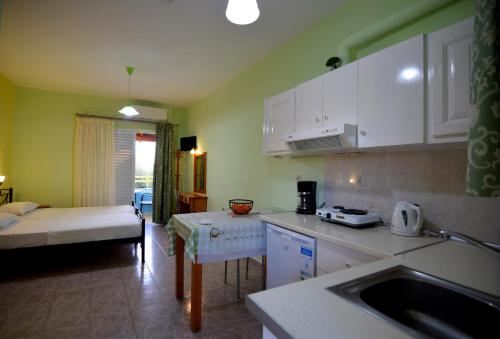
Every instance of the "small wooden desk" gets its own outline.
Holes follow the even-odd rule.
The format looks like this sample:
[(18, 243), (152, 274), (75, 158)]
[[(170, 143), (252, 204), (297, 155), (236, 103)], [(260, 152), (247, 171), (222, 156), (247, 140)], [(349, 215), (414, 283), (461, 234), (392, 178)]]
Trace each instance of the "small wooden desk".
[(194, 192), (179, 192), (179, 213), (192, 213), (207, 212), (207, 195), (205, 194)]

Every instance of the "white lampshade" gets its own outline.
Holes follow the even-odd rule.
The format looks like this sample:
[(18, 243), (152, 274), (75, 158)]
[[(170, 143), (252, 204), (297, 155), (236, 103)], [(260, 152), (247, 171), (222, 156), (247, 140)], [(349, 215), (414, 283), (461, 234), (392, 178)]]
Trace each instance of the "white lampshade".
[(5, 176), (0, 176), (0, 184), (4, 182), (5, 180)]
[(129, 116), (134, 116), (139, 115), (139, 112), (132, 106), (126, 105), (128, 106), (125, 106), (121, 109), (118, 112), (125, 115), (131, 117)]
[(229, 21), (235, 24), (240, 25), (245, 25), (250, 24), (254, 22), (259, 18), (260, 12), (258, 7), (257, 0), (229, 0), (226, 11), (226, 16)]

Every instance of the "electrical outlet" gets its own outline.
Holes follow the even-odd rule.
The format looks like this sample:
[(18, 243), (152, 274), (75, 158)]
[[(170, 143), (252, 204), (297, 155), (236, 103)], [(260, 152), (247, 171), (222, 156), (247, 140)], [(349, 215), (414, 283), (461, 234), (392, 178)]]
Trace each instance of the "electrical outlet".
[(303, 179), (302, 175), (300, 174), (299, 173), (296, 177), (296, 181), (299, 182), (297, 181), (302, 181)]

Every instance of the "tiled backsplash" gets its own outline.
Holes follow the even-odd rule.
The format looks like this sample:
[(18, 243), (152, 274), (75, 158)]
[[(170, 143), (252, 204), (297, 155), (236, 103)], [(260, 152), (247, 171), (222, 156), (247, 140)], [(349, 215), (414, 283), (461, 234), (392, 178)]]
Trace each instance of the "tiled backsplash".
[(426, 224), (450, 230), (459, 231), (480, 239), (496, 242), (500, 242), (500, 198), (478, 198), (465, 195), (466, 149), (458, 149), (414, 151), (395, 151), (375, 153), (356, 153), (331, 155), (327, 157), (325, 173), (325, 199), (328, 205), (343, 205), (356, 208), (370, 209), (382, 213), (385, 222), (390, 223), (392, 212), (396, 202), (400, 200), (408, 200), (419, 204), (423, 207)]

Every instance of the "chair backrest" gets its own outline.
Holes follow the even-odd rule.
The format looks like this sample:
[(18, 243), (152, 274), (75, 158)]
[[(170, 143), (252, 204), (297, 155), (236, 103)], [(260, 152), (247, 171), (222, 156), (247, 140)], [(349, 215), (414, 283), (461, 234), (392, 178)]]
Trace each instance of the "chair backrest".
[(150, 193), (143, 193), (141, 197), (141, 203), (145, 201), (147, 202), (151, 202), (153, 197), (154, 196)]

